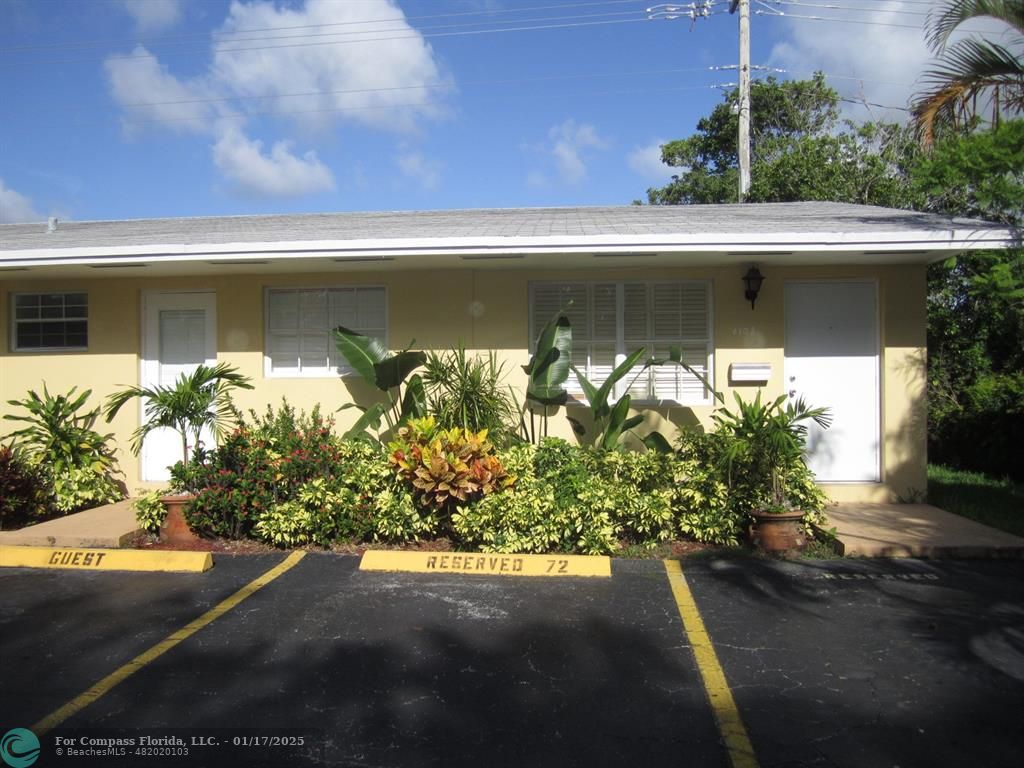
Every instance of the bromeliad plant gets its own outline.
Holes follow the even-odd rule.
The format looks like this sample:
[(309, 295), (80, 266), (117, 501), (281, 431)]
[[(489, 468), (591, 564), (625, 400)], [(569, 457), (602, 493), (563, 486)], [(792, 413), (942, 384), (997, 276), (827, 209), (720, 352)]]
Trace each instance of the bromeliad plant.
[(117, 471), (113, 450), (108, 446), (113, 434), (100, 434), (93, 428), (100, 414), (100, 408), (81, 412), (92, 392), (88, 389), (79, 394), (74, 386), (65, 394), (51, 395), (44, 383), (42, 396), (31, 390), (23, 400), (9, 400), (8, 404), (25, 409), (26, 414), (6, 414), (4, 419), (24, 423), (24, 427), (10, 434), (29, 462), (40, 468), (47, 477), (54, 493), (55, 505), (59, 512), (69, 513), (92, 506), (114, 502), (124, 497), (121, 487), (113, 478)]
[(363, 413), (346, 433), (345, 437), (369, 438), (381, 441), (382, 423), (386, 423), (388, 432), (392, 432), (412, 418), (424, 417), (427, 412), (427, 399), (422, 378), (412, 372), (425, 364), (427, 357), (425, 352), (406, 349), (392, 355), (380, 340), (340, 326), (333, 330), (338, 351), (355, 372), (367, 383), (384, 393), (388, 401), (366, 407), (354, 404), (343, 405), (339, 410), (355, 407)]
[(398, 430), (398, 439), (389, 444), (389, 462), (395, 467), (396, 475), (411, 485), (414, 499), (420, 507), (449, 511), (452, 507), (466, 504), (488, 494), (509, 488), (516, 480), (508, 473), (494, 452), (494, 447), (487, 439), (487, 429), (476, 432), (462, 428), (442, 429), (431, 416), (421, 419), (413, 419)]

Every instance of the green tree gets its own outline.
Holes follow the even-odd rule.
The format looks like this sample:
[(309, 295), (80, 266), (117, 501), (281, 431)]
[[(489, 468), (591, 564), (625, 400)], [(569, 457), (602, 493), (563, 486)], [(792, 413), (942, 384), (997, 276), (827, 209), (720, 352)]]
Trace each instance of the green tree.
[[(929, 267), (928, 345), (929, 355), (929, 451), (935, 460), (965, 468), (1022, 478), (1017, 437), (1024, 433), (1024, 281), (1024, 251), (1018, 249), (972, 252)], [(940, 139), (930, 154), (920, 158), (912, 174), (917, 191), (926, 197), (926, 210), (999, 222), (1018, 232), (1024, 223), (1024, 120), (1006, 121), (996, 129)]]
[(139, 387), (132, 386), (115, 393), (109, 397), (104, 409), (105, 418), (109, 423), (127, 402), (139, 397), (145, 404), (146, 420), (132, 435), (132, 449), (137, 454), (141, 452), (144, 438), (156, 429), (171, 428), (178, 432), (182, 445), (182, 463), (187, 466), (190, 454), (199, 444), (202, 430), (209, 427), (217, 440), (221, 439), (238, 418), (231, 401), (231, 392), (236, 389), (253, 389), (249, 379), (224, 362), (212, 367), (200, 365), (191, 373), (181, 375), (172, 386)]
[[(751, 84), (751, 137), (752, 183), (747, 199), (752, 202), (825, 200), (912, 208), (917, 201), (907, 180), (907, 170), (917, 150), (906, 128), (890, 124), (868, 124), (860, 126), (839, 119), (839, 97), (818, 72), (811, 80), (778, 82), (774, 77)], [(682, 169), (666, 187), (647, 190), (650, 204), (730, 203), (738, 201), (738, 117), (735, 111), (739, 93), (735, 89), (707, 116), (698, 122), (696, 135), (664, 144), (661, 157), (667, 165)]]
[[(932, 68), (924, 74), (928, 89), (917, 97), (912, 111), (916, 127), (925, 146), (932, 146), (937, 126), (966, 125), (974, 116), (979, 97), (988, 98), (992, 103), (994, 122), (998, 126), (1001, 110), (1019, 114), (1024, 108), (1024, 60), (1020, 57), (1024, 46), (1024, 0), (949, 0), (942, 10), (929, 16), (927, 26), (927, 41), (938, 58)], [(950, 38), (966, 21), (983, 17), (994, 18), (1009, 26), (1009, 34), (1000, 43), (977, 36), (970, 36), (950, 45)]]

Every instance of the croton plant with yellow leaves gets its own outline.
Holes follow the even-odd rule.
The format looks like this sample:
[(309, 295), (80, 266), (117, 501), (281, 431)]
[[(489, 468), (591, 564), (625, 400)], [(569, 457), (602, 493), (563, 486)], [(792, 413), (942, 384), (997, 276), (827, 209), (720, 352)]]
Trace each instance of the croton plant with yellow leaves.
[(476, 432), (462, 428), (441, 429), (433, 417), (411, 419), (397, 431), (397, 439), (389, 443), (389, 461), (395, 469), (397, 476), (411, 485), (418, 506), (441, 510), (473, 501), (487, 494), (511, 487), (515, 481), (494, 453), (494, 447), (487, 439), (487, 429)]

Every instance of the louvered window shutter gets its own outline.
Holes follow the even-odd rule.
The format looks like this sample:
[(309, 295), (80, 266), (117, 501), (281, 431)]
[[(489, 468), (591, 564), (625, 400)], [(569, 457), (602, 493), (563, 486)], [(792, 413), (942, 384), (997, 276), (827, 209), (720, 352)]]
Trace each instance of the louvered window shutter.
[(267, 292), (267, 317), (265, 346), (268, 374), (288, 376), (330, 376), (351, 372), (337, 351), (332, 331), (339, 325), (387, 341), (386, 294), (383, 286), (330, 289), (272, 289)]
[[(566, 311), (573, 326), (573, 361), (596, 387), (604, 382), (614, 369), (616, 361), (642, 347), (647, 351), (640, 363), (623, 380), (622, 385), (630, 384), (629, 394), (637, 400), (668, 400), (683, 403), (703, 403), (711, 395), (696, 376), (680, 366), (671, 364), (644, 370), (643, 362), (649, 356), (667, 357), (673, 347), (681, 349), (683, 361), (701, 376), (708, 377), (710, 356), (710, 283), (701, 281), (683, 282), (636, 282), (621, 283), (536, 283), (532, 285), (532, 345), (543, 326), (560, 308)], [(574, 377), (567, 386), (574, 395), (583, 394)]]

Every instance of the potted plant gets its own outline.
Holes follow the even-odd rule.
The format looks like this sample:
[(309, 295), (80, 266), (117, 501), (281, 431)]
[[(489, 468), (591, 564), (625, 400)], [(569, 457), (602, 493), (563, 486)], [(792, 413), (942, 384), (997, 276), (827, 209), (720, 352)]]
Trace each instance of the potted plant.
[(799, 508), (800, 490), (810, 482), (811, 474), (804, 461), (808, 424), (811, 420), (826, 429), (832, 422), (827, 408), (810, 408), (802, 398), (792, 402), (784, 395), (769, 403), (762, 402), (760, 392), (753, 401), (745, 401), (735, 392), (736, 411), (722, 408), (712, 416), (723, 438), (719, 460), (725, 472), (730, 491), (738, 506), (753, 518), (752, 539), (764, 551), (777, 552), (798, 549), (804, 544), (802, 520), (807, 510)]
[(181, 466), (185, 471), (175, 474), (182, 479), (171, 493), (160, 498), (168, 512), (160, 533), (164, 538), (174, 541), (195, 540), (184, 519), (184, 508), (191, 500), (196, 489), (188, 483), (191, 475), (187, 470), (191, 455), (201, 461), (200, 440), (202, 431), (208, 427), (219, 441), (228, 428), (236, 422), (237, 416), (229, 395), (235, 388), (252, 389), (249, 379), (227, 364), (221, 363), (213, 367), (200, 365), (191, 373), (181, 375), (172, 386), (129, 387), (110, 396), (105, 407), (105, 418), (109, 423), (127, 402), (135, 398), (143, 399), (146, 420), (133, 432), (131, 448), (136, 455), (140, 454), (144, 438), (156, 429), (171, 428), (180, 434), (182, 450)]

